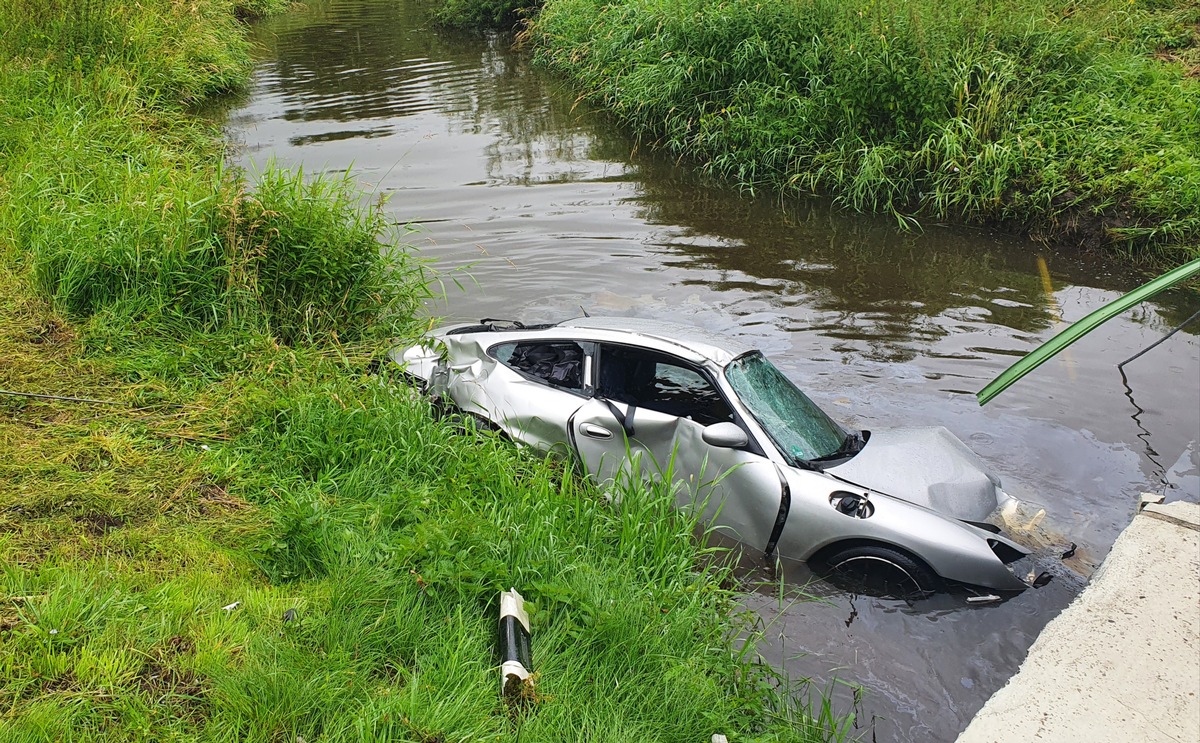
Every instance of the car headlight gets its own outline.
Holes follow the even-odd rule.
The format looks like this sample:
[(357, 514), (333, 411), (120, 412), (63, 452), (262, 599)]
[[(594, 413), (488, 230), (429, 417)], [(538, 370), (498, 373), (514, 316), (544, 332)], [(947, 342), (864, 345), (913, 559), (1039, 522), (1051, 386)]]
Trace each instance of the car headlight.
[(1027, 554), (998, 539), (987, 539), (987, 543), (993, 552), (1003, 563), (1007, 565), (1027, 556)]

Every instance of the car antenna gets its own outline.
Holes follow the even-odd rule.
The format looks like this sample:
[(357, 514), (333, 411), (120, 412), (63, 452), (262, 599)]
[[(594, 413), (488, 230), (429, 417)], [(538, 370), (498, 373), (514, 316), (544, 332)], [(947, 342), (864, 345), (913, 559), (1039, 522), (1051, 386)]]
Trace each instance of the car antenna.
[(579, 305), (580, 309), (583, 314), (584, 317), (586, 318), (590, 317), (590, 315), (582, 305)]

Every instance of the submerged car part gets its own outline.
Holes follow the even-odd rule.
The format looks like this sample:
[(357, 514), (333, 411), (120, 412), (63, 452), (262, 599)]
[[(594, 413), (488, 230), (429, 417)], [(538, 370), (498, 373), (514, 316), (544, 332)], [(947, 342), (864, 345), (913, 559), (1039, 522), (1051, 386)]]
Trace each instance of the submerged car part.
[(577, 459), (584, 473), (602, 486), (638, 479), (671, 477), (680, 507), (691, 509), (715, 528), (764, 553), (805, 560), (870, 545), (877, 561), (896, 554), (895, 566), (911, 575), (979, 585), (995, 590), (1021, 590), (1027, 585), (1005, 565), (1029, 550), (983, 526), (1009, 498), (1000, 488), (999, 479), (959, 440), (944, 428), (856, 431), (835, 422), (759, 352), (736, 341), (686, 326), (640, 319), (587, 317), (535, 328), (498, 320), (440, 329), (415, 346), (391, 354), (429, 394), (465, 413), (487, 419), (512, 439), (542, 450), (559, 450)]
[(925, 597), (942, 589), (942, 582), (928, 567), (903, 551), (877, 544), (848, 545), (821, 559), (827, 569), (825, 576), (836, 584), (853, 592), (882, 597), (910, 600)]

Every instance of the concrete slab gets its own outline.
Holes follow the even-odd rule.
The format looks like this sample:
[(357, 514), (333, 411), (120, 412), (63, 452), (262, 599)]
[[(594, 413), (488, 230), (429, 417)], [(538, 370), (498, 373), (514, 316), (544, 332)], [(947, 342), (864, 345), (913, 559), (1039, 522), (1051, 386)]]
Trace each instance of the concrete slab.
[(1045, 627), (1016, 675), (990, 699), (958, 739), (958, 743), (1100, 742), (1160, 741), (1195, 743), (1200, 740), (1200, 504), (1180, 502), (1147, 506), (1123, 532), (1085, 590), (1064, 612)]

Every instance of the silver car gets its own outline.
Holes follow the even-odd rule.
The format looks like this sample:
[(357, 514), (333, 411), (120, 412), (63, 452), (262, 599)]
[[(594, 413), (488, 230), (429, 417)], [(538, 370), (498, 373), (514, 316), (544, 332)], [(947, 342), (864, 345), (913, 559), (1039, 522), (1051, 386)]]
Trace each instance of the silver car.
[(437, 329), (419, 345), (394, 351), (391, 357), (429, 394), (497, 427), (513, 439), (541, 450), (562, 449), (602, 486), (642, 477), (668, 476), (676, 483), (679, 506), (700, 508), (705, 522), (765, 555), (814, 561), (839, 569), (876, 565), (903, 576), (925, 593), (939, 589), (943, 580), (1011, 592), (1027, 587), (1009, 566), (1030, 553), (993, 525), (999, 510), (1013, 503), (980, 459), (944, 427), (855, 432), (835, 422), (756, 350), (693, 327), (643, 319), (585, 317), (549, 325), (527, 326), (507, 320)]

